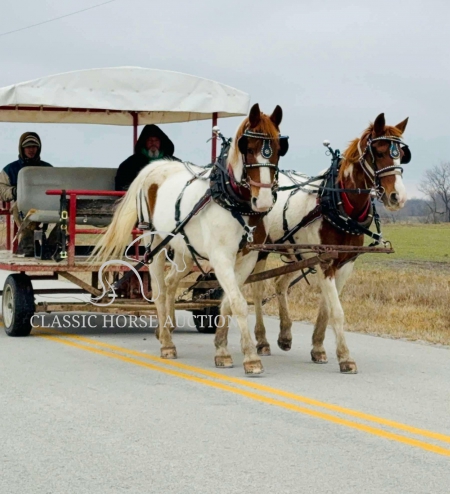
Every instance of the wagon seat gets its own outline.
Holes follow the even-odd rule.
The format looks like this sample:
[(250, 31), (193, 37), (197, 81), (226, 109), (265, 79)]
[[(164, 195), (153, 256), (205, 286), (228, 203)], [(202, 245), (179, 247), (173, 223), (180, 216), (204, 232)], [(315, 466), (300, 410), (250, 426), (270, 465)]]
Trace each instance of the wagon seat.
[[(45, 233), (49, 224), (59, 223), (61, 218), (61, 197), (56, 195), (46, 195), (46, 190), (95, 190), (114, 191), (117, 168), (60, 167), (34, 167), (30, 166), (22, 169), (18, 174), (17, 197), (17, 208), (26, 216), (31, 209), (35, 211), (27, 217), (31, 221), (43, 224), (43, 228), (36, 230), (34, 234), (35, 244), (35, 257), (45, 259), (49, 258)], [(97, 227), (107, 227), (111, 221), (114, 210), (114, 205), (118, 198), (105, 196), (77, 196), (77, 205), (76, 224)], [(69, 213), (69, 203), (66, 207)]]
[[(24, 168), (19, 172), (17, 190), (17, 207), (25, 215), (32, 209), (37, 210), (28, 218), (32, 221), (44, 223), (58, 223), (60, 219), (60, 197), (46, 195), (46, 191), (51, 189), (72, 190), (97, 190), (114, 191), (117, 168), (60, 167), (36, 167), (30, 166)], [(77, 212), (76, 223), (85, 225), (98, 226), (106, 226), (110, 223), (113, 211), (111, 206), (111, 214), (97, 214), (91, 211), (95, 210), (95, 204), (105, 201), (113, 204), (118, 198), (107, 198), (103, 196), (82, 197), (77, 200)], [(89, 213), (83, 215), (83, 210), (87, 205), (94, 206), (88, 208)]]

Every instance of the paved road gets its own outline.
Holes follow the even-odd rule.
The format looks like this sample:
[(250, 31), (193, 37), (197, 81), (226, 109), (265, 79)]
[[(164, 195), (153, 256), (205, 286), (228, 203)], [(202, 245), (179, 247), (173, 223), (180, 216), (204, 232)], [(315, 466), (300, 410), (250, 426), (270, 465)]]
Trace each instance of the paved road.
[[(203, 335), (188, 327), (189, 314), (179, 312), (179, 320), (185, 319), (186, 325), (174, 335), (180, 359), (168, 362), (155, 358), (159, 352), (153, 328), (129, 329), (102, 329), (102, 318), (96, 328), (72, 329), (70, 338), (49, 330), (35, 330), (29, 338), (10, 338), (0, 331), (0, 415), (0, 494), (28, 493), (223, 493), (450, 493), (450, 349), (348, 333), (348, 343), (361, 371), (358, 375), (340, 375), (334, 353), (334, 338), (330, 332), (326, 340), (329, 365), (310, 364), (309, 353), (312, 327), (295, 323), (293, 349), (286, 354), (276, 347), (277, 319), (266, 318), (273, 355), (264, 359), (265, 373), (259, 378), (244, 377), (237, 329), (231, 331), (230, 346), (235, 362), (234, 369), (217, 370), (213, 367), (213, 335)], [(53, 323), (52, 315), (43, 322)]]

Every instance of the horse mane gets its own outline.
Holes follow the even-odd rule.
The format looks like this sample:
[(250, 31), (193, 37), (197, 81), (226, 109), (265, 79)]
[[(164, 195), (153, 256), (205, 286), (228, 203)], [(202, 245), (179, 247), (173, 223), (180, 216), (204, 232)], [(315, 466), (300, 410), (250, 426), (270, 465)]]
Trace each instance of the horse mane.
[[(372, 134), (373, 130), (373, 123), (371, 123), (367, 129), (363, 133), (360, 138), (356, 138), (350, 142), (347, 148), (343, 153), (343, 158), (338, 177), (338, 181), (343, 181), (345, 173), (348, 168), (359, 161), (360, 157), (360, 152), (358, 149), (358, 143), (361, 141), (365, 141)], [(402, 137), (402, 132), (395, 127), (391, 126), (385, 126), (384, 133), (385, 136)], [(360, 149), (363, 151), (363, 148)]]
[[(250, 130), (266, 134), (273, 140), (278, 140), (279, 136), (279, 129), (275, 125), (269, 116), (261, 112), (260, 116), (260, 120), (259, 124), (255, 127)], [(245, 131), (250, 129), (249, 118), (247, 117), (241, 124), (238, 129), (234, 140), (232, 145), (233, 147), (232, 152), (230, 152), (230, 159), (232, 156), (233, 162), (236, 162), (239, 158), (240, 153), (238, 148), (237, 143), (239, 139), (245, 132)], [(263, 139), (256, 139), (256, 150), (259, 151), (261, 150), (263, 143)]]

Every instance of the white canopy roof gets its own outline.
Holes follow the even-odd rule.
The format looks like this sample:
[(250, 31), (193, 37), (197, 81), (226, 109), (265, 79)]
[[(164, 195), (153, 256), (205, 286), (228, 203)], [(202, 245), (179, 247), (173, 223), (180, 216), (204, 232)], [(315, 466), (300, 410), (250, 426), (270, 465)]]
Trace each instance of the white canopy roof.
[(137, 115), (139, 125), (154, 123), (170, 123), (209, 119), (217, 112), (219, 118), (247, 115), (250, 98), (248, 94), (233, 88), (210, 80), (176, 72), (136, 67), (119, 67), (115, 68), (91, 69), (59, 74), (0, 88), (0, 122), (64, 123), (76, 123), (122, 125), (133, 125)]

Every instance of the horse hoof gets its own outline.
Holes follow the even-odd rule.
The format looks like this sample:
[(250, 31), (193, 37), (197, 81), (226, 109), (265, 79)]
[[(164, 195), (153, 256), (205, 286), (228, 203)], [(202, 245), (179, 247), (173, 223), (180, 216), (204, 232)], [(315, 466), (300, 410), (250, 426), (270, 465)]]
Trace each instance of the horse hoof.
[(258, 375), (263, 373), (264, 371), (261, 361), (257, 360), (259, 361), (252, 361), (244, 362), (244, 366), (245, 374), (250, 375)]
[(216, 356), (215, 359), (215, 365), (216, 367), (227, 368), (232, 368), (233, 366), (233, 361), (231, 356)]
[(175, 347), (162, 347), (161, 350), (161, 358), (166, 359), (176, 359), (177, 357), (177, 352)]
[(284, 351), (289, 351), (291, 348), (292, 340), (282, 339), (278, 339), (277, 343), (278, 343), (279, 348)]
[(270, 356), (271, 354), (270, 346), (268, 345), (263, 345), (258, 347), (257, 346), (257, 351), (258, 355), (263, 356)]
[(328, 363), (327, 356), (325, 351), (316, 351), (312, 350), (311, 353), (311, 357), (313, 362), (319, 364), (324, 364)]
[(341, 373), (350, 374), (356, 374), (358, 373), (356, 363), (351, 361), (346, 361), (348, 362), (343, 362), (339, 363)]

